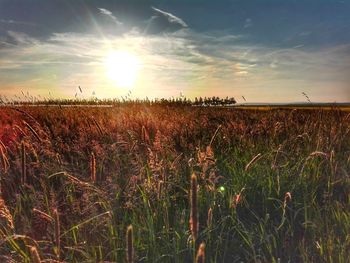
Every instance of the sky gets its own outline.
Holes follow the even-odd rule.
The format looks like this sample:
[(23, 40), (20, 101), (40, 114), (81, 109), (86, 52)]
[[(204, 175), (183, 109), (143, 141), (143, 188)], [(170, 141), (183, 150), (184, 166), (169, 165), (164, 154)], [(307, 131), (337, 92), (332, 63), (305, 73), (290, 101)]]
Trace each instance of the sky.
[(350, 102), (350, 0), (204, 0), (10, 0), (0, 0), (0, 96), (12, 99), (23, 99), (26, 94), (40, 98), (119, 98), (128, 94), (133, 98), (166, 98), (184, 96), (191, 98), (205, 96), (235, 97), (238, 102), (244, 102), (242, 96), (249, 102), (305, 102), (304, 91), (313, 102)]

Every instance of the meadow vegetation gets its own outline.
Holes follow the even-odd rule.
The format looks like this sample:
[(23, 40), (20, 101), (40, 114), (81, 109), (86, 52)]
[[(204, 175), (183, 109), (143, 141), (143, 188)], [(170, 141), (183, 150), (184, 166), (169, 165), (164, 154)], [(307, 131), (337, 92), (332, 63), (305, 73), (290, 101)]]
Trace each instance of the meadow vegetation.
[(166, 105), (121, 104), (110, 108), (90, 107), (0, 107), (0, 171), (1, 175), (0, 216), (0, 262), (213, 262), (346, 262), (350, 257), (350, 114), (339, 110), (277, 110), (265, 111), (224, 108)]

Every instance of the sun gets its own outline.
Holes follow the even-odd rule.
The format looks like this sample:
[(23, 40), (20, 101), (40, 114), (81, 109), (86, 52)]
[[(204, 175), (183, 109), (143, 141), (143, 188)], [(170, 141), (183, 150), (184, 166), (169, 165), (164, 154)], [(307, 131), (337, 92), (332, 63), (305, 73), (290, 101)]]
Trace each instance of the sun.
[(115, 83), (117, 87), (122, 88), (132, 88), (135, 84), (138, 74), (140, 66), (140, 61), (138, 57), (134, 54), (128, 51), (124, 50), (117, 50), (119, 51), (114, 51), (110, 53), (106, 56), (105, 63), (106, 73), (109, 79)]

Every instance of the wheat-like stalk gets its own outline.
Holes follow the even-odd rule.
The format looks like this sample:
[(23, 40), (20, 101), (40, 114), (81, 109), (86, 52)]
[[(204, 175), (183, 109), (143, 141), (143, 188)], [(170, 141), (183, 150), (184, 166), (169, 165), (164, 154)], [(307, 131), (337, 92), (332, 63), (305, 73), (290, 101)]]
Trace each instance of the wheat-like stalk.
[(59, 214), (57, 208), (53, 210), (54, 217), (54, 221), (55, 227), (54, 225), (55, 233), (55, 239), (56, 249), (56, 253), (58, 260), (60, 257), (60, 250), (61, 246), (60, 241), (60, 223)]
[(35, 208), (32, 209), (33, 213), (35, 213), (39, 215), (39, 216), (49, 222), (52, 222), (54, 220), (51, 216), (46, 213)]
[(213, 213), (212, 208), (210, 208), (208, 209), (207, 222), (207, 226), (209, 229), (212, 225)]
[(21, 171), (22, 179), (21, 177), (22, 185), (24, 185), (26, 183), (27, 179), (26, 162), (26, 149), (25, 144), (22, 140), (21, 147)]
[(195, 244), (198, 234), (198, 230), (199, 226), (198, 221), (198, 216), (197, 197), (197, 187), (198, 189), (197, 182), (197, 178), (195, 174), (194, 173), (191, 177), (191, 192), (190, 205), (191, 209), (190, 216), (190, 229), (192, 234), (192, 238)]
[(40, 125), (40, 123), (30, 114), (22, 110), (17, 108), (11, 107), (12, 108), (9, 108), (13, 110), (21, 113), (27, 117), (31, 119), (35, 122)]
[(90, 174), (91, 180), (94, 184), (97, 180), (96, 175), (96, 161), (95, 154), (93, 153), (91, 153), (90, 162)]
[(101, 137), (103, 135), (103, 131), (101, 127), (98, 122), (94, 119), (93, 120), (93, 121), (97, 128), (100, 135)]
[(0, 230), (4, 230), (2, 229), (4, 226), (5, 230), (9, 230), (9, 229), (13, 230), (14, 229), (14, 225), (13, 218), (8, 208), (5, 203), (4, 199), (0, 196)]
[(157, 194), (158, 192), (157, 196), (159, 200), (161, 199), (164, 186), (164, 181), (160, 180), (158, 183), (158, 189)]
[(32, 262), (35, 263), (41, 263), (41, 261), (37, 248), (35, 246), (31, 246), (30, 249), (30, 253)]
[(6, 155), (6, 148), (1, 141), (0, 139), (0, 154), (2, 158), (2, 164), (4, 172), (5, 173), (7, 173), (9, 167), (9, 163), (8, 159)]
[(0, 145), (4, 150), (6, 153), (6, 147), (2, 141), (0, 139)]
[(24, 121), (23, 122), (32, 133), (36, 138), (40, 143), (42, 141), (40, 137), (33, 127), (28, 123)]
[(220, 129), (221, 129), (222, 125), (219, 125), (211, 139), (210, 143), (209, 144), (210, 148), (211, 147), (214, 141), (217, 136)]
[(57, 172), (59, 173), (55, 173), (49, 176), (48, 178), (50, 178), (58, 176), (63, 176), (68, 179), (71, 183), (78, 185), (82, 187), (88, 187), (92, 186), (88, 183), (81, 180), (80, 180), (72, 175), (71, 175), (66, 172)]
[(287, 204), (287, 202), (289, 202), (292, 200), (292, 196), (290, 192), (286, 192), (285, 194), (283, 206), (284, 210)]
[(262, 157), (261, 153), (258, 154), (254, 157), (253, 158), (246, 166), (245, 169), (245, 171), (248, 171), (251, 166), (258, 160)]
[(199, 247), (196, 258), (196, 263), (205, 263), (205, 244), (206, 243), (202, 242)]
[(127, 262), (130, 263), (134, 263), (134, 252), (133, 235), (133, 229), (132, 225), (129, 225), (127, 229), (126, 237), (127, 243)]

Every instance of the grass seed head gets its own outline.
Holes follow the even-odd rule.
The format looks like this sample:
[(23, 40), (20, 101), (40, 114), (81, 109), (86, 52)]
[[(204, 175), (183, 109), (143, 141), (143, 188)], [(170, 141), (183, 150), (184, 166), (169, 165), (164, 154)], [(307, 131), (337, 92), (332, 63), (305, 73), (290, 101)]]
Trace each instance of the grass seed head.
[(291, 201), (292, 199), (291, 193), (290, 192), (286, 192), (285, 195), (285, 199), (286, 203), (287, 201)]
[(134, 251), (133, 234), (133, 229), (132, 225), (129, 225), (127, 229), (126, 237), (127, 241), (127, 262), (129, 263), (133, 263), (134, 261)]
[(238, 193), (240, 194), (236, 194), (233, 198), (232, 203), (232, 208), (236, 208), (240, 202), (241, 200), (241, 193)]
[(4, 199), (0, 196), (0, 229), (3, 227), (7, 229), (9, 229), (13, 230), (14, 228), (14, 223), (13, 218), (8, 208), (5, 203)]
[(0, 144), (0, 155), (2, 159), (2, 165), (4, 173), (8, 173), (7, 172), (9, 168), (9, 161), (6, 155), (6, 148), (3, 148), (2, 144)]
[(198, 187), (197, 182), (197, 178), (195, 174), (194, 173), (191, 177), (191, 200), (190, 207), (191, 205), (190, 222), (190, 228), (192, 235), (192, 237), (194, 241), (197, 239), (199, 226), (198, 220), (198, 216), (197, 197), (197, 189)]
[(205, 244), (206, 243), (202, 242), (199, 247), (196, 257), (196, 263), (205, 263)]
[(37, 248), (35, 246), (31, 246), (30, 249), (30, 253), (32, 262), (35, 263), (41, 263), (41, 261)]

